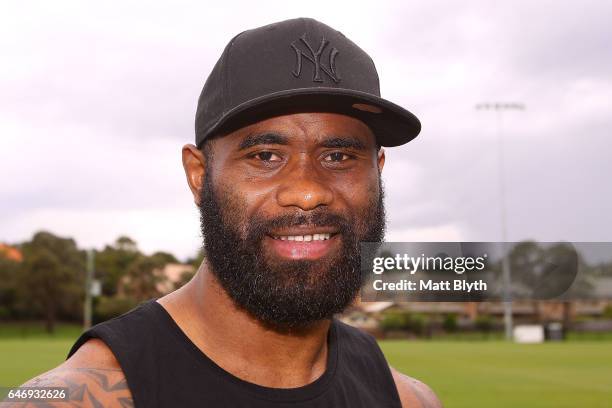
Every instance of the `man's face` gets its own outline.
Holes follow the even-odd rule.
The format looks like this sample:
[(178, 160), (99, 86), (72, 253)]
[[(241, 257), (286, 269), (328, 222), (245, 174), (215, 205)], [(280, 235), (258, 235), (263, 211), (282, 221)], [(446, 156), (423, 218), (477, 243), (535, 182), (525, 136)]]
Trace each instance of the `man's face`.
[(197, 201), (201, 211), (201, 224), (207, 258), (213, 272), (235, 304), (267, 324), (280, 327), (303, 326), (342, 311), (353, 299), (360, 287), (359, 241), (379, 241), (383, 239), (385, 222), (380, 172), (384, 163), (384, 153), (377, 151), (374, 135), (363, 122), (348, 116), (329, 113), (300, 113), (271, 118), (240, 129), (228, 135), (212, 140)]

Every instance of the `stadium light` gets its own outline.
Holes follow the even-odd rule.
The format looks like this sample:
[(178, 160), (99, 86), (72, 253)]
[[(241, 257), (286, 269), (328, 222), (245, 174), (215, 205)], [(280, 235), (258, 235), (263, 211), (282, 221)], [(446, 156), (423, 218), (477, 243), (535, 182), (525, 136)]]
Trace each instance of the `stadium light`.
[(475, 105), (477, 110), (491, 110), (496, 112), (497, 126), (496, 130), (498, 145), (498, 167), (499, 185), (500, 207), (501, 229), (502, 253), (502, 275), (504, 291), (504, 318), (505, 336), (507, 340), (512, 340), (513, 318), (512, 302), (509, 298), (510, 292), (511, 270), (509, 260), (507, 241), (507, 232), (505, 188), (505, 173), (502, 113), (509, 110), (525, 110), (525, 105), (517, 102), (494, 102), (492, 103), (483, 103)]

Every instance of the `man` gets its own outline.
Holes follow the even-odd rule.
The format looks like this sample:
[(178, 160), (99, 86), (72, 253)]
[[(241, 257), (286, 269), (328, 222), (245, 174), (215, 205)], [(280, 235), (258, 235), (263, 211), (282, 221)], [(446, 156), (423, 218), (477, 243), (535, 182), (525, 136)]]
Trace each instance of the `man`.
[(94, 326), (77, 340), (64, 363), (26, 384), (30, 386), (68, 386), (71, 401), (48, 406), (226, 407), (440, 407), (439, 401), (427, 386), (390, 368), (373, 338), (332, 318), (353, 302), (362, 282), (359, 265), (359, 242), (383, 240), (385, 225), (381, 173), (386, 158), (382, 146), (396, 146), (410, 141), (420, 132), (420, 123), (409, 111), (380, 98), (377, 72), (370, 57), (342, 34), (313, 19), (295, 19), (247, 31), (231, 39), (203, 88), (196, 115), (196, 145), (184, 145), (181, 155), (189, 186), (200, 211), (206, 257), (193, 279), (177, 291), (145, 303), (122, 316)]

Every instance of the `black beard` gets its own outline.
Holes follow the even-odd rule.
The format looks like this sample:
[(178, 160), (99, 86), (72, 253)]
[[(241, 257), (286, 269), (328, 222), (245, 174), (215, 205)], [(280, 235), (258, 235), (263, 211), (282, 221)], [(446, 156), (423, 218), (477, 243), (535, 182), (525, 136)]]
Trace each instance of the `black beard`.
[[(360, 270), (360, 242), (383, 242), (385, 227), (384, 195), (382, 183), (379, 176), (379, 194), (371, 200), (366, 209), (350, 218), (342, 214), (332, 213), (327, 207), (321, 206), (309, 212), (300, 211), (268, 219), (256, 215), (249, 218), (248, 224), (242, 227), (244, 238), (240, 234), (239, 220), (241, 207), (231, 196), (231, 192), (218, 193), (213, 188), (210, 174), (207, 170), (199, 206), (201, 225), (206, 258), (214, 274), (228, 295), (238, 307), (246, 311), (266, 325), (278, 330), (305, 327), (316, 321), (331, 318), (334, 314), (342, 312), (354, 299), (363, 284), (363, 279)], [(267, 259), (262, 242), (272, 229), (295, 226), (304, 224), (315, 226), (332, 226), (338, 229), (342, 243), (337, 255), (316, 260), (298, 260), (274, 261)]]

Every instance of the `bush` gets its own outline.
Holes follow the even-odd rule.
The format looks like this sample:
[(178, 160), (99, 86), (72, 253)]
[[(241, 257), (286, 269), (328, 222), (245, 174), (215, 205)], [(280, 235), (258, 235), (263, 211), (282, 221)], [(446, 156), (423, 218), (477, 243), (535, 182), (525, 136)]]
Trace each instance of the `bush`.
[(381, 328), (385, 331), (394, 330), (403, 330), (412, 332), (420, 335), (423, 334), (428, 323), (427, 317), (421, 314), (413, 314), (406, 312), (389, 312), (384, 314), (381, 324)]
[(489, 316), (485, 315), (480, 315), (482, 316), (478, 316), (475, 320), (475, 326), (477, 330), (484, 332), (490, 332), (493, 328), (494, 323), (493, 319)]
[(427, 316), (420, 314), (412, 314), (410, 316), (407, 328), (410, 331), (416, 334), (420, 335), (424, 334), (426, 329), (428, 325), (428, 320)]
[(458, 327), (458, 322), (457, 315), (455, 314), (447, 314), (444, 318), (442, 325), (444, 330), (451, 333), (456, 331)]
[(390, 312), (384, 314), (383, 318), (380, 324), (381, 328), (386, 331), (391, 330), (402, 330), (407, 328), (409, 319), (410, 318), (409, 314), (405, 313), (397, 312)]
[(606, 318), (612, 318), (612, 305), (607, 305), (604, 310), (603, 312), (603, 316)]
[(96, 316), (100, 321), (104, 321), (120, 315), (128, 311), (137, 306), (138, 302), (132, 298), (124, 297), (109, 297), (101, 296), (98, 300), (95, 310), (96, 312)]

